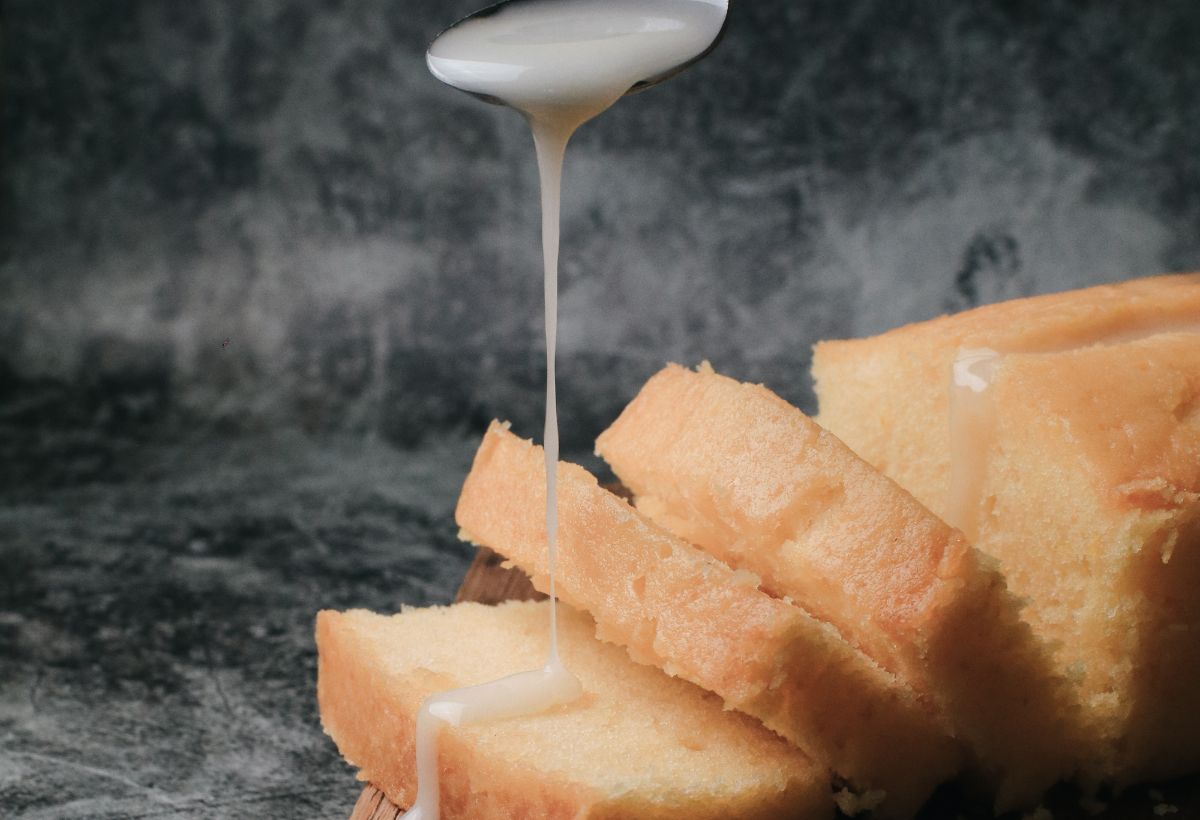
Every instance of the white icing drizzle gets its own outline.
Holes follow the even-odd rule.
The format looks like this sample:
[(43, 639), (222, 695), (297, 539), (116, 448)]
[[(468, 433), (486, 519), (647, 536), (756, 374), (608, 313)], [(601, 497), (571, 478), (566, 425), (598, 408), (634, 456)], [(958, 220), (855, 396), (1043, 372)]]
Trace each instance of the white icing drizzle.
[(951, 463), (947, 522), (961, 530), (972, 542), (978, 537), (979, 509), (986, 469), (986, 457), (995, 422), (995, 411), (989, 388), (1002, 360), (1001, 354), (989, 348), (959, 349), (953, 363), (949, 412)]
[[(982, 523), (980, 517), (988, 453), (995, 435), (996, 411), (991, 389), (992, 383), (1003, 362), (1005, 354), (989, 348), (958, 349), (951, 369), (949, 413), (950, 445), (950, 477), (948, 489), (946, 518), (949, 523), (959, 529), (972, 541), (978, 540)], [(1167, 321), (1153, 316), (1121, 328), (1098, 334), (1084, 343), (1063, 345), (1043, 345), (1030, 348), (1018, 346), (1019, 352), (1028, 354), (1061, 353), (1092, 347), (1127, 344), (1163, 334), (1200, 334), (1200, 320), (1185, 318)]]
[(557, 544), (557, 466), (559, 450), (555, 371), (561, 175), (566, 146), (575, 129), (617, 101), (637, 83), (663, 76), (707, 52), (722, 30), (728, 0), (522, 0), (464, 22), (443, 33), (430, 47), (426, 60), (433, 75), (450, 85), (522, 111), (530, 124), (536, 148), (541, 185), (546, 361), (547, 374), (544, 437), (546, 481), (546, 524), (550, 586), (550, 652), (545, 667), (478, 685), (430, 695), (421, 706), (416, 729), (418, 789), (414, 806), (403, 816), (409, 820), (438, 820), (440, 792), (437, 740), (441, 727), (534, 714), (575, 699), (583, 692), (580, 682), (562, 663), (558, 651), (555, 584)]
[(439, 820), (440, 779), (438, 767), (437, 740), (442, 724), (457, 726), (473, 723), (536, 714), (557, 705), (571, 702), (582, 694), (582, 687), (578, 679), (563, 666), (557, 657), (552, 657), (543, 668), (519, 673), (475, 686), (441, 692), (426, 699), (417, 717), (416, 746), (418, 792), (412, 808), (401, 816), (410, 820)]

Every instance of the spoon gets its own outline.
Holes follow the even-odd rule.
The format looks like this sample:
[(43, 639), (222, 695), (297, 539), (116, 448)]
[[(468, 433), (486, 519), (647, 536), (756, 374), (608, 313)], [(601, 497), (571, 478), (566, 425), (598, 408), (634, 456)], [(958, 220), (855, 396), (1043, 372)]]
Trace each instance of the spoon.
[(489, 103), (522, 108), (531, 93), (543, 104), (556, 95), (566, 98), (577, 94), (621, 96), (647, 89), (675, 76), (706, 56), (719, 44), (727, 28), (729, 0), (503, 0), (466, 16), (442, 31), (429, 47), (426, 57), (430, 71), (440, 80)]

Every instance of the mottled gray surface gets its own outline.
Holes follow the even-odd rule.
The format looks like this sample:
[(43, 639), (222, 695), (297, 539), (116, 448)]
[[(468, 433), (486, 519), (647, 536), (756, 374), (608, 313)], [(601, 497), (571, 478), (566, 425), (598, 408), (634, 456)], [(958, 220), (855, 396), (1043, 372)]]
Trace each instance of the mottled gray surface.
[[(437, 85), (422, 66), (425, 43), (474, 0), (193, 0), (186, 2), (11, 0), (4, 5), (4, 167), (0, 227), (0, 815), (29, 818), (344, 815), (355, 789), (315, 722), (310, 625), (316, 607), (448, 601), (467, 561), (448, 517), (477, 432), (492, 415), (511, 418), (526, 436), (540, 431), (540, 266), (533, 149), (520, 117)], [(580, 452), (663, 360), (709, 360), (737, 376), (760, 379), (809, 409), (808, 345), (820, 337), (862, 334), (981, 302), (1200, 265), (1200, 6), (1193, 2), (944, 2), (735, 0), (730, 34), (711, 58), (671, 83), (629, 99), (579, 133), (567, 158), (559, 383), (566, 446)]]
[[(244, 438), (190, 435), (120, 447), (113, 437), (42, 432), (42, 454), (58, 467), (41, 467), (40, 477), (55, 487), (7, 487), (0, 523), (0, 818), (65, 818), (346, 817), (357, 793), (351, 772), (320, 730), (315, 701), (314, 615), (319, 608), (365, 607), (392, 612), (402, 604), (446, 603), (468, 564), (471, 552), (456, 540), (450, 513), (474, 443), (459, 439), (430, 442), (419, 451), (401, 453), (376, 441), (337, 439), (319, 443), (290, 434)], [(92, 457), (120, 460), (126, 477), (97, 482), (72, 468)]]

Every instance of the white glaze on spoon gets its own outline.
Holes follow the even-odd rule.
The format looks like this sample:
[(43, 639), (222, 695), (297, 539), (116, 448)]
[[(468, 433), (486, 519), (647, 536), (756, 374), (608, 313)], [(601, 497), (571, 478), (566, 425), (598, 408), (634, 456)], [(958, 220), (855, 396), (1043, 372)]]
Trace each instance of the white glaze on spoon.
[(579, 680), (564, 667), (558, 654), (555, 583), (557, 528), (556, 472), (559, 448), (555, 372), (561, 174), (566, 146), (575, 129), (610, 106), (637, 83), (666, 75), (707, 51), (722, 31), (728, 0), (523, 0), (463, 22), (446, 31), (430, 47), (426, 60), (433, 75), (454, 87), (515, 108), (529, 120), (536, 148), (541, 186), (546, 362), (547, 369), (544, 438), (546, 481), (546, 524), (550, 586), (550, 651), (545, 667), (476, 686), (431, 695), (422, 706), (416, 725), (418, 792), (412, 809), (403, 816), (409, 820), (439, 820), (439, 790), (437, 736), (443, 724), (458, 725), (536, 713), (573, 700), (583, 692)]

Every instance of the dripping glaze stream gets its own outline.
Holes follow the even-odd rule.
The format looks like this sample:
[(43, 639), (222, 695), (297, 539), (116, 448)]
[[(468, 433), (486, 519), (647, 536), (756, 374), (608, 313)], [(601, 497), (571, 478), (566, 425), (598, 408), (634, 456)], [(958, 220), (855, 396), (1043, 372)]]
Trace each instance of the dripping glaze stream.
[(430, 695), (422, 705), (416, 724), (418, 793), (406, 820), (439, 820), (438, 738), (442, 727), (534, 714), (576, 699), (583, 691), (581, 683), (563, 663), (558, 653), (555, 583), (557, 544), (557, 508), (556, 471), (559, 447), (555, 370), (561, 181), (566, 146), (575, 130), (626, 94), (647, 88), (677, 74), (713, 49), (726, 28), (728, 0), (509, 0), (463, 19), (437, 37), (426, 54), (427, 65), (437, 79), (481, 99), (515, 108), (529, 121), (536, 151), (541, 187), (546, 373), (544, 444), (546, 488), (545, 515), (550, 583), (550, 648), (545, 667), (473, 686)]

